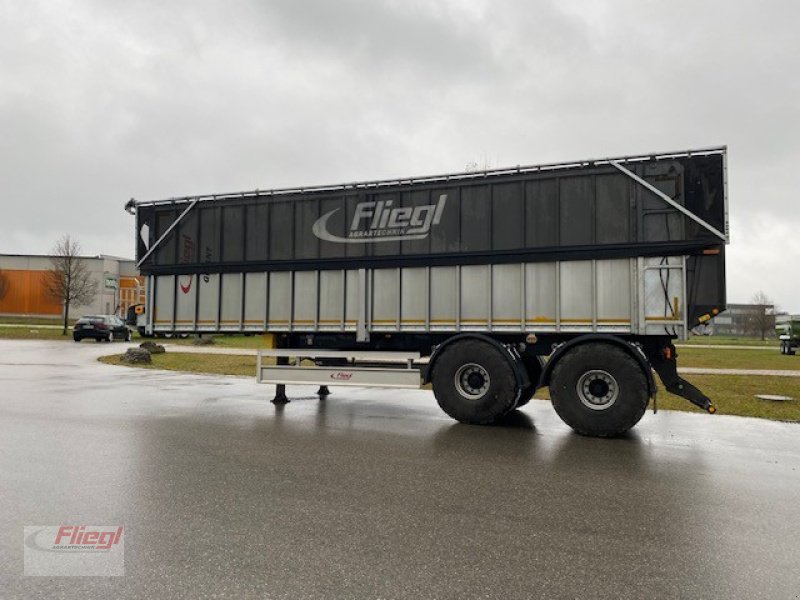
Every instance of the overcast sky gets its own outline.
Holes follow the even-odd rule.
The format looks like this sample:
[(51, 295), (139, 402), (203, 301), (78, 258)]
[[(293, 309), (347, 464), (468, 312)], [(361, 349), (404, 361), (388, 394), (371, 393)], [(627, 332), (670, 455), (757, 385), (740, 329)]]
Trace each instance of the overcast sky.
[(732, 244), (728, 256), (729, 302), (747, 301), (760, 288), (787, 310), (800, 313), (800, 214), (795, 191), (800, 154), (800, 3), (708, 1), (497, 1), (479, 0), (209, 1), (0, 0), (0, 253), (45, 253), (65, 231), (78, 237), (86, 252), (133, 256), (133, 221), (121, 208), (128, 198), (155, 199), (181, 195), (462, 171), (471, 163), (503, 166), (728, 144)]

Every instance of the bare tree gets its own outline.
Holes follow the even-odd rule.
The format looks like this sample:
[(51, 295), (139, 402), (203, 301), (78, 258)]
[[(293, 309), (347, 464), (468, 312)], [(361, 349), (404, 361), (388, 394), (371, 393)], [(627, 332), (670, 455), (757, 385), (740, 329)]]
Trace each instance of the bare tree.
[(773, 301), (762, 291), (759, 291), (753, 295), (751, 302), (753, 306), (752, 311), (748, 316), (745, 324), (748, 334), (760, 337), (761, 340), (765, 340), (767, 335), (774, 333), (776, 308)]
[(51, 263), (52, 267), (45, 274), (44, 282), (46, 293), (54, 299), (63, 305), (63, 335), (67, 334), (69, 310), (71, 306), (82, 306), (90, 303), (95, 296), (97, 284), (91, 275), (84, 260), (79, 257), (81, 249), (79, 243), (67, 234), (59, 239), (52, 251)]
[(481, 172), (493, 169), (491, 162), (488, 157), (484, 155), (481, 159), (472, 160), (468, 162), (465, 166), (465, 173), (472, 173)]
[(9, 289), (10, 285), (7, 276), (0, 269), (0, 301), (2, 301)]

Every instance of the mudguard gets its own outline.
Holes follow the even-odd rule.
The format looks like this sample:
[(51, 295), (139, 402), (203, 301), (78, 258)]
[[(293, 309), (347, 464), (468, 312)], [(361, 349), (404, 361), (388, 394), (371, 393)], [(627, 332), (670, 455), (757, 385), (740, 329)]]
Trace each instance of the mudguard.
[(433, 351), (427, 366), (423, 372), (423, 383), (430, 383), (432, 373), (435, 367), (436, 362), (443, 350), (452, 344), (467, 339), (476, 339), (487, 343), (495, 347), (502, 352), (512, 366), (516, 377), (518, 387), (521, 389), (530, 385), (530, 380), (517, 352), (513, 348), (503, 344), (489, 336), (475, 332), (468, 332), (455, 335), (447, 339), (436, 347)]

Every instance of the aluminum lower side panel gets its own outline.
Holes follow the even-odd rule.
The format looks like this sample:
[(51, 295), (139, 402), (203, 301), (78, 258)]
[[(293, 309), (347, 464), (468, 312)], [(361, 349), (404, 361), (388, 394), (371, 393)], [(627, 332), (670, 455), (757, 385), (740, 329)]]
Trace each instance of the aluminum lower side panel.
[(475, 331), (490, 332), (594, 332), (656, 334), (685, 332), (685, 261), (681, 256), (540, 263), (373, 269), (360, 273), (356, 270), (307, 271), (188, 276), (157, 276), (153, 297), (154, 331), (255, 332), (322, 332), (413, 333)]

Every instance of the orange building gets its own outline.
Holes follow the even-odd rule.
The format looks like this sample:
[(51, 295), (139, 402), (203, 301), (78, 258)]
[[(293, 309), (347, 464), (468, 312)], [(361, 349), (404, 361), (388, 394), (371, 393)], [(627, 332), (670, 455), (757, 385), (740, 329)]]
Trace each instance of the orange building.
[[(0, 254), (0, 316), (14, 316), (61, 317), (63, 308), (60, 302), (48, 296), (44, 283), (45, 274), (51, 267), (50, 257), (39, 255), (14, 255)], [(117, 314), (125, 316), (128, 306), (144, 302), (144, 279), (139, 276), (133, 260), (101, 255), (92, 257), (83, 257), (91, 277), (96, 281), (96, 294), (90, 303), (84, 306), (74, 306), (70, 308), (70, 318), (76, 318), (83, 314)]]

